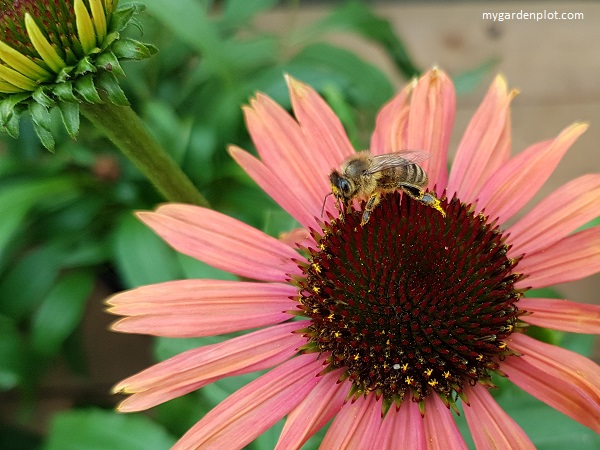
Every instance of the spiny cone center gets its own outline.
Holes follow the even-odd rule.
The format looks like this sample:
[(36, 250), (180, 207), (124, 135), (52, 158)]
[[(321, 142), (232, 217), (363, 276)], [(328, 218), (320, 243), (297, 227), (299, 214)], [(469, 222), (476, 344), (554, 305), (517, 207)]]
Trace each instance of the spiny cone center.
[(408, 197), (395, 193), (384, 198), (365, 226), (361, 226), (361, 210), (346, 214), (344, 220), (334, 220), (324, 225), (321, 234), (313, 233), (319, 248), (309, 250), (309, 264), (302, 267), (305, 277), (298, 282), (300, 308), (312, 323), (304, 332), (309, 340), (304, 350), (322, 352), (330, 369), (345, 367), (345, 377), (353, 384), (352, 394), (356, 396), (372, 392), (384, 397), (384, 405), (401, 402), (409, 390), (418, 403), (435, 391), (447, 404), (454, 404), (455, 394), (461, 395), (464, 383), (491, 385), (490, 374), (498, 368), (498, 360), (511, 353), (504, 340), (520, 325), (516, 303), (522, 294), (513, 284), (521, 277), (513, 272), (517, 261), (506, 256), (508, 248), (501, 233), (482, 215), (474, 214), (471, 208), (457, 200), (443, 198), (441, 205), (448, 215), (445, 219), (439, 212)]
[[(35, 60), (39, 58), (37, 53), (32, 44), (25, 25), (25, 13), (29, 13), (42, 30), (55, 51), (69, 64), (74, 64), (85, 54), (78, 37), (75, 13), (72, 0), (0, 0), (0, 40), (7, 44), (24, 55), (29, 56)], [(115, 2), (103, 2), (107, 17)], [(86, 8), (90, 11), (89, 1), (84, 1)]]

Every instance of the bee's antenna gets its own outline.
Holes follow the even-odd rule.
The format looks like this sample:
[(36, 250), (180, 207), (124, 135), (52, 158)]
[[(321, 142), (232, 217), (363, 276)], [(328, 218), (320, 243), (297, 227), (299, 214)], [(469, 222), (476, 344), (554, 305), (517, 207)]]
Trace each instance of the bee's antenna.
[(322, 206), (321, 217), (323, 217), (323, 216), (325, 205), (327, 198), (328, 197), (333, 194), (333, 192), (329, 192), (324, 198)]

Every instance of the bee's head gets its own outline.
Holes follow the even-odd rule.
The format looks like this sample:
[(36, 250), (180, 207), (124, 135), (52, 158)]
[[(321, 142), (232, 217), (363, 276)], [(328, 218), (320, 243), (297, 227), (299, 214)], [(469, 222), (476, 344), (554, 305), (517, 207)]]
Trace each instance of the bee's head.
[(338, 171), (334, 170), (329, 177), (331, 184), (333, 194), (337, 200), (341, 200), (345, 203), (353, 197), (355, 189), (352, 182), (348, 179), (342, 176)]

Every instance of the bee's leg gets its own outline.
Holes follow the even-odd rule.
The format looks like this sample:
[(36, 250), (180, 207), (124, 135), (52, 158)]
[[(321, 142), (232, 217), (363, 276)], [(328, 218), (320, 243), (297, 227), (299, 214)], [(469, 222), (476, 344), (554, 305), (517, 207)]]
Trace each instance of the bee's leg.
[(340, 198), (336, 198), (335, 206), (339, 213), (338, 219), (341, 223), (342, 222), (344, 221), (345, 205)]
[(440, 201), (434, 194), (427, 192), (426, 194), (425, 191), (420, 199), (422, 203), (435, 209), (441, 213), (443, 217), (446, 217), (446, 213), (440, 205)]
[(376, 192), (371, 195), (365, 206), (365, 210), (364, 210), (361, 222), (361, 226), (363, 226), (369, 221), (371, 213), (380, 201), (380, 193)]

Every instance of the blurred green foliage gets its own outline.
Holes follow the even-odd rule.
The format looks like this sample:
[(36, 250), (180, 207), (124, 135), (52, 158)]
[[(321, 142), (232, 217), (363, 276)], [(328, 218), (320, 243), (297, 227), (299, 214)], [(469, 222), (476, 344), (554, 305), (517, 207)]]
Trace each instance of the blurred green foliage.
[[(154, 419), (139, 415), (119, 415), (92, 401), (54, 415), (47, 437), (37, 435), (28, 424), (42, 377), (60, 360), (85, 378), (85, 358), (79, 337), (87, 300), (97, 285), (116, 290), (185, 277), (229, 278), (233, 277), (175, 252), (132, 216), (134, 210), (149, 209), (163, 201), (127, 160), (90, 124), (82, 120), (78, 141), (70, 140), (55, 111), (53, 135), (57, 136), (56, 154), (49, 154), (39, 144), (30, 121), (22, 120), (19, 141), (0, 136), (0, 392), (16, 393), (21, 402), (11, 422), (0, 425), (0, 448), (91, 449), (166, 449), (202, 415), (224, 397), (256, 376), (247, 375), (223, 380), (200, 391), (157, 407)], [(158, 46), (159, 53), (147, 61), (123, 64), (127, 77), (121, 82), (128, 99), (154, 135), (216, 209), (240, 219), (275, 236), (294, 227), (296, 223), (250, 180), (224, 150), (230, 142), (252, 151), (240, 108), (256, 92), (261, 90), (289, 109), (289, 100), (283, 76), (286, 72), (318, 89), (337, 112), (357, 149), (364, 147), (377, 109), (394, 94), (393, 84), (381, 70), (349, 50), (327, 43), (327, 34), (338, 29), (358, 36), (379, 47), (405, 79), (420, 73), (391, 24), (360, 2), (339, 3), (322, 19), (303, 29), (294, 29), (284, 36), (267, 33), (254, 26), (253, 16), (276, 7), (281, 13), (301, 7), (299, 2), (228, 0), (145, 0), (148, 9), (138, 28), (128, 29), (131, 35)], [(156, 357), (163, 359), (208, 340), (157, 340)], [(461, 76), (460, 91), (469, 90), (494, 68), (491, 59)], [(249, 447), (257, 449), (273, 448), (280, 426), (265, 434)]]

